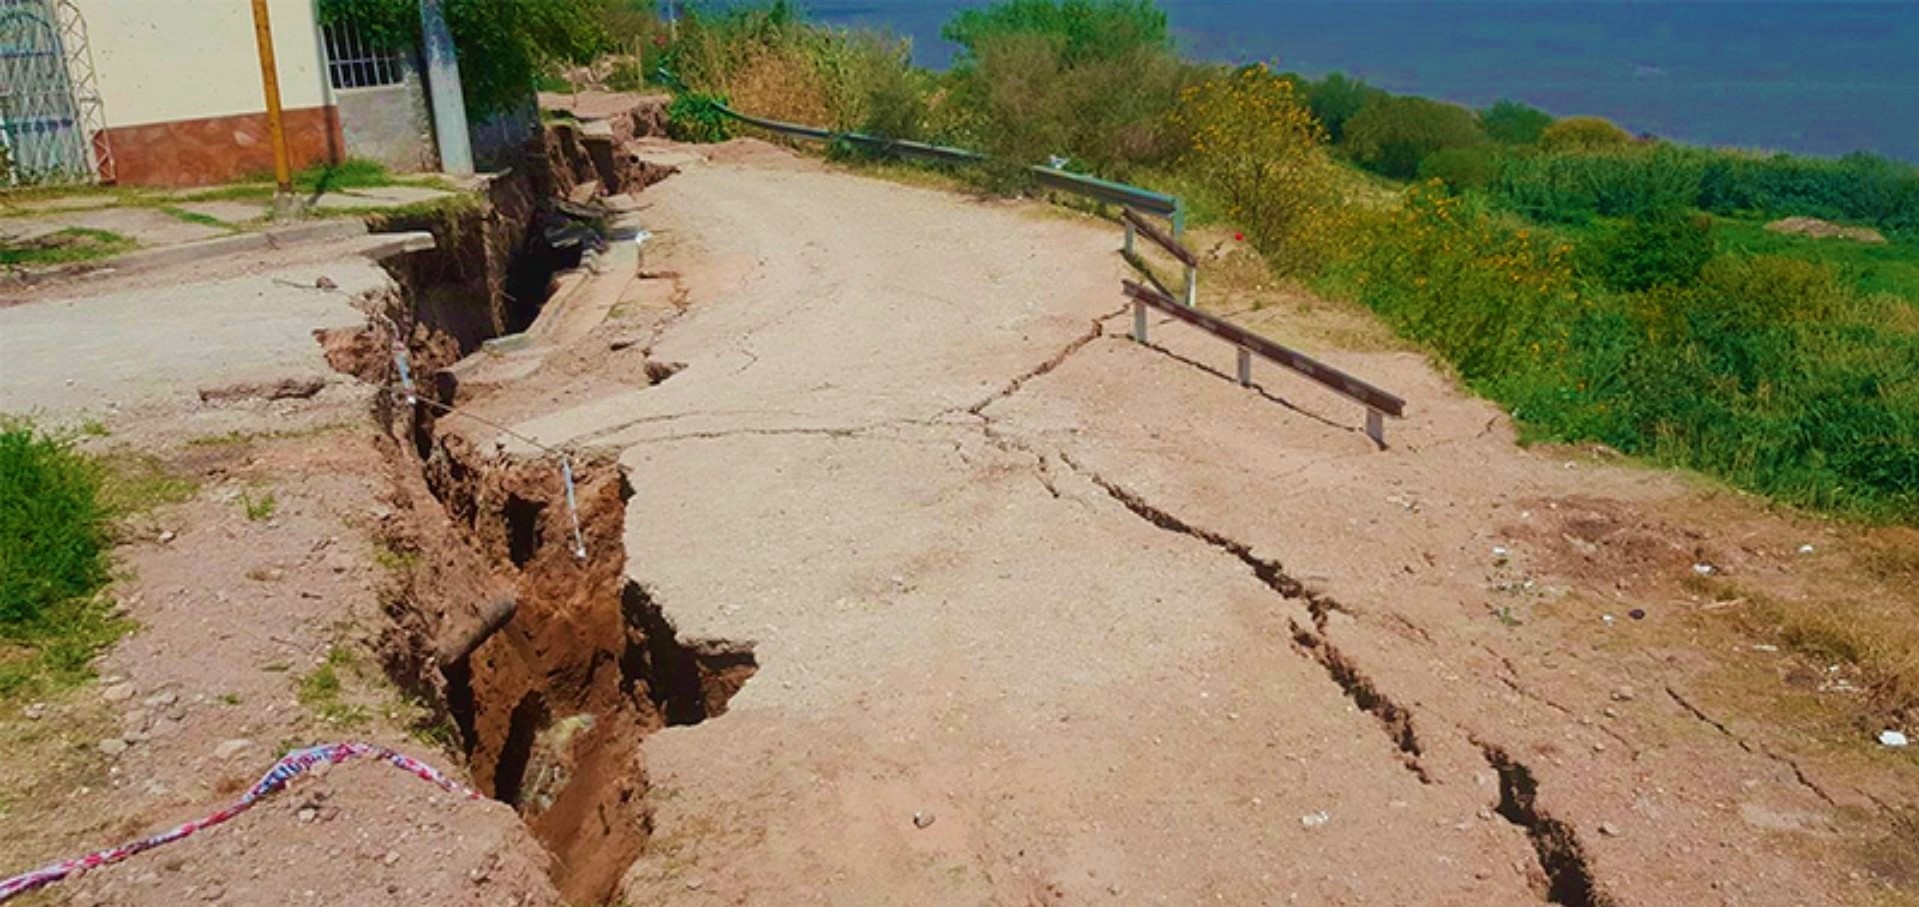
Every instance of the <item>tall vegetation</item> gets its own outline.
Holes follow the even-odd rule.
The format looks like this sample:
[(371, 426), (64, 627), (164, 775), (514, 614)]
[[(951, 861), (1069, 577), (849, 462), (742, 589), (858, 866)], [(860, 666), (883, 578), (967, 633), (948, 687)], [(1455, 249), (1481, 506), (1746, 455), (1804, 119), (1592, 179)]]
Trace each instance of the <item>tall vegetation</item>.
[(74, 450), (68, 440), (39, 433), (26, 423), (0, 422), (0, 696), (42, 679), (67, 680), (84, 675), (89, 658), (116, 632), (94, 595), (109, 579), (110, 514), (104, 500), (104, 475), (98, 464)]
[(1293, 271), (1306, 265), (1317, 244), (1310, 231), (1336, 202), (1333, 166), (1323, 147), (1324, 130), (1297, 96), (1295, 83), (1257, 64), (1223, 74), (1185, 88), (1169, 122), (1174, 132), (1185, 139), (1178, 163), (1223, 204), (1226, 215), (1242, 228), (1258, 248)]
[(1486, 137), (1472, 112), (1460, 106), (1409, 96), (1375, 98), (1346, 123), (1343, 146), (1362, 166), (1387, 176), (1404, 179), (1416, 177), (1423, 162), (1435, 153), (1446, 150), (1468, 148), (1485, 143)]

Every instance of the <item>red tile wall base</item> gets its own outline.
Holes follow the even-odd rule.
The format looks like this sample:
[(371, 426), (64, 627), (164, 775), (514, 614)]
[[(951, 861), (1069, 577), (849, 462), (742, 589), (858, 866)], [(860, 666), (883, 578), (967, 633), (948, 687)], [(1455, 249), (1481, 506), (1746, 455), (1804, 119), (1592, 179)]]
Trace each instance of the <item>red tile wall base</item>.
[[(231, 182), (246, 176), (271, 175), (273, 159), (265, 112), (249, 114), (110, 128), (106, 131), (116, 166), (117, 182), (122, 185), (169, 186), (194, 186)], [(297, 171), (317, 163), (337, 163), (344, 158), (344, 144), (337, 107), (330, 106), (283, 111), (292, 167)]]

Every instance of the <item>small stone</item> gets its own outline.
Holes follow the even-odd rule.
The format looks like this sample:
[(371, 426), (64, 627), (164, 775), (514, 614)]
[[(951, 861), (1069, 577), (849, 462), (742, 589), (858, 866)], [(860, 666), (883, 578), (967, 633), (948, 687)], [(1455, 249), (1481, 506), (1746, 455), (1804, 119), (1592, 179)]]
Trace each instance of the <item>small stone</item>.
[(1692, 568), (1695, 573), (1702, 576), (1709, 576), (1718, 572), (1716, 567), (1710, 563), (1695, 563)]
[(1300, 816), (1300, 822), (1303, 827), (1308, 829), (1321, 827), (1327, 824), (1330, 820), (1330, 815), (1325, 811), (1320, 811)]
[(1617, 718), (1619, 714), (1618, 710), (1610, 706), (1607, 706), (1602, 711), (1603, 715), (1608, 718)]
[(1602, 822), (1598, 827), (1599, 832), (1603, 835), (1610, 837), (1617, 837), (1622, 833), (1618, 826), (1609, 822)]
[(1881, 732), (1878, 736), (1878, 740), (1881, 745), (1892, 748), (1903, 748), (1910, 744), (1907, 735), (1897, 730), (1888, 729)]
[(318, 817), (318, 809), (311, 807), (305, 807), (298, 810), (296, 816), (299, 822), (304, 823), (311, 823)]
[(178, 694), (171, 692), (161, 692), (152, 695), (143, 700), (143, 705), (151, 709), (159, 709), (174, 705), (178, 700)]
[(1628, 616), (1635, 620), (1642, 620), (1646, 617), (1647, 613), (1644, 609), (1639, 608), (1635, 608), (1628, 611)]
[(1798, 553), (1802, 555), (1809, 555), (1815, 553), (1815, 547), (1811, 544), (1802, 544), (1798, 549)]
[(1615, 701), (1630, 701), (1634, 700), (1636, 695), (1634, 689), (1629, 685), (1623, 685), (1612, 691), (1611, 698)]
[(402, 858), (397, 851), (389, 850), (381, 858), (381, 862), (387, 866), (393, 866)]
[(215, 758), (224, 761), (229, 761), (244, 752), (254, 747), (253, 741), (243, 738), (234, 738), (224, 741), (215, 748), (214, 753)]
[(121, 682), (110, 685), (103, 690), (103, 698), (110, 702), (122, 702), (130, 700), (135, 692), (133, 685), (127, 682)]
[(26, 706), (23, 710), (23, 716), (30, 720), (39, 720), (46, 714), (48, 707), (46, 703), (42, 702), (36, 702)]
[(162, 544), (169, 543), (177, 538), (177, 533), (172, 530), (164, 530), (159, 533), (157, 537), (158, 541)]
[(100, 741), (96, 746), (97, 750), (102, 754), (109, 757), (116, 757), (127, 751), (129, 744), (122, 738), (107, 738)]
[(935, 821), (935, 816), (930, 812), (915, 812), (912, 819), (913, 823), (916, 828), (923, 829), (930, 827)]
[(685, 886), (688, 890), (695, 891), (700, 890), (703, 886), (703, 880), (695, 878), (686, 881)]

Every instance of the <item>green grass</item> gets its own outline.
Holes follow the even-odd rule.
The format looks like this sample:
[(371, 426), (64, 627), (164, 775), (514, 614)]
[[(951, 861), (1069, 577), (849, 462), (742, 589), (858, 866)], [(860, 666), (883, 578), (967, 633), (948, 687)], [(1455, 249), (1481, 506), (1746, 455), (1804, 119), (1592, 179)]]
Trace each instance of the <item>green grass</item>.
[(116, 481), (103, 463), (76, 450), (69, 438), (44, 434), (25, 421), (0, 422), (0, 698), (72, 686), (90, 677), (90, 659), (127, 628), (126, 622), (112, 616), (111, 604), (101, 593), (109, 581), (112, 522), (118, 513), (110, 492)]
[(354, 670), (355, 661), (351, 651), (341, 645), (334, 645), (329, 650), (325, 661), (312, 671), (300, 677), (296, 682), (296, 697), (299, 703), (325, 723), (351, 727), (365, 723), (371, 715), (365, 707), (344, 701), (344, 685), (341, 678), (341, 672)]
[(392, 173), (381, 163), (358, 158), (349, 158), (338, 164), (322, 164), (307, 168), (294, 175), (293, 182), (295, 189), (303, 193), (316, 194), (362, 188), (374, 188), (394, 185), (396, 181)]
[(267, 491), (257, 498), (247, 491), (241, 491), (241, 502), (246, 516), (249, 521), (256, 522), (264, 521), (272, 518), (277, 511), (277, 496), (271, 491)]
[(1829, 265), (1842, 278), (1865, 294), (1888, 293), (1919, 305), (1919, 241), (1894, 239), (1883, 245), (1838, 238), (1817, 238), (1768, 231), (1760, 221), (1715, 218), (1714, 233), (1722, 249), (1748, 255), (1777, 255)]
[(35, 239), (0, 243), (0, 266), (33, 267), (78, 263), (111, 257), (134, 249), (138, 245), (132, 239), (110, 231), (81, 228), (68, 228)]
[(238, 229), (230, 224), (212, 216), (169, 205), (160, 205), (158, 210), (180, 221), (210, 228), (230, 231)]

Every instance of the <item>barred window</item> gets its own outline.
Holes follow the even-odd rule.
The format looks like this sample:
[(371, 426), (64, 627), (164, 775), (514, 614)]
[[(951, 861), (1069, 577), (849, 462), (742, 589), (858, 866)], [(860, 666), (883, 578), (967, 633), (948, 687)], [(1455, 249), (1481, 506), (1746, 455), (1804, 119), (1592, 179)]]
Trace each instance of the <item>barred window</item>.
[(334, 89), (353, 89), (378, 87), (398, 84), (404, 81), (405, 75), (399, 50), (380, 47), (370, 41), (351, 22), (322, 25), (330, 83)]

